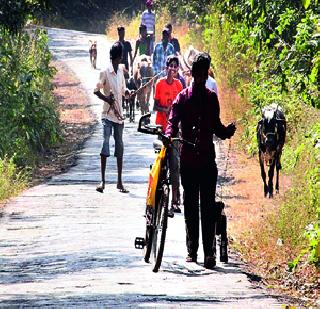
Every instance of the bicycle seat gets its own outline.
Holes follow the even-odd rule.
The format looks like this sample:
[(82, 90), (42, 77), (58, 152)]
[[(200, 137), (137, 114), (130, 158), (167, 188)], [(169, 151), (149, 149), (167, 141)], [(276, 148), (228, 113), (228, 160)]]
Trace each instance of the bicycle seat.
[(160, 152), (163, 144), (162, 145), (162, 141), (158, 139), (157, 139), (153, 141), (153, 147), (155, 152)]

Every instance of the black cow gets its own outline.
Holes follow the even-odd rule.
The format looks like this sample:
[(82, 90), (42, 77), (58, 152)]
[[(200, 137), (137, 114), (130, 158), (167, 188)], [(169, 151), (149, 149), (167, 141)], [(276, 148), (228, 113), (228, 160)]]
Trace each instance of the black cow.
[[(274, 169), (276, 166), (276, 173), (277, 171), (275, 190), (276, 188), (276, 193), (279, 193), (279, 171), (282, 167), (280, 162), (283, 146), (285, 142), (286, 128), (286, 121), (282, 108), (275, 104), (271, 104), (262, 110), (262, 119), (258, 122), (257, 129), (257, 136), (259, 151), (259, 159), (261, 170), (261, 174), (264, 184), (264, 194), (266, 198), (267, 194), (269, 198), (273, 197), (273, 183)], [(266, 174), (264, 166), (264, 162), (269, 168), (268, 175), (269, 179), (267, 185), (266, 178)]]
[(126, 111), (126, 117), (130, 119), (128, 120), (131, 122), (135, 122), (135, 103), (136, 95), (132, 93), (137, 90), (137, 85), (136, 87), (135, 81), (133, 77), (130, 77), (130, 78), (126, 80), (126, 85), (127, 89), (125, 91), (124, 104), (124, 108)]

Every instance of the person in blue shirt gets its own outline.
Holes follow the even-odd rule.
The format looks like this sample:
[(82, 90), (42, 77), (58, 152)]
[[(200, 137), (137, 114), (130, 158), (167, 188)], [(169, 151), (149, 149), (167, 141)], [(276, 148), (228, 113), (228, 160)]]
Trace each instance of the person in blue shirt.
[(169, 42), (169, 30), (165, 27), (162, 32), (162, 41), (156, 44), (154, 50), (152, 58), (154, 73), (156, 75), (162, 72), (161, 76), (165, 76), (166, 72), (166, 63), (167, 57), (174, 54), (174, 49), (173, 45)]

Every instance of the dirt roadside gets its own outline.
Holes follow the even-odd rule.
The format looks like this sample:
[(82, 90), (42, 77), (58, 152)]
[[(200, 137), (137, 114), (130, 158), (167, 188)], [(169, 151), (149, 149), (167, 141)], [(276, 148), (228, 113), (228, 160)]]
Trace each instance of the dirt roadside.
[(78, 153), (83, 147), (84, 142), (90, 137), (97, 123), (93, 113), (91, 110), (89, 100), (78, 79), (70, 69), (61, 61), (54, 61), (50, 64), (58, 70), (53, 81), (55, 98), (59, 107), (61, 126), (61, 133), (62, 141), (49, 151), (41, 158), (39, 165), (34, 172), (31, 185), (36, 185), (51, 178), (53, 176), (65, 172), (76, 163)]
[[(247, 248), (253, 245), (251, 232), (259, 230), (257, 223), (263, 224), (268, 213), (276, 213), (276, 211), (284, 200), (284, 195), (291, 187), (291, 179), (281, 171), (279, 180), (280, 188), (280, 193), (274, 195), (274, 199), (268, 199), (264, 197), (263, 190), (263, 184), (260, 173), (260, 168), (257, 156), (253, 157), (249, 157), (242, 151), (240, 137), (244, 128), (237, 124), (237, 131), (230, 144), (229, 157), (229, 161), (227, 175), (231, 180), (224, 188), (224, 201), (227, 205), (228, 227), (231, 243), (237, 243), (236, 249), (242, 249), (237, 247), (239, 245)], [(274, 251), (254, 253), (244, 250), (244, 254), (238, 257), (246, 262), (246, 266), (249, 272), (255, 276), (255, 280), (257, 284), (263, 283), (265, 286), (292, 297), (301, 299), (307, 304), (314, 304), (318, 297), (320, 282), (320, 276), (316, 283), (313, 278), (317, 278), (315, 267), (305, 265), (305, 267), (298, 268), (295, 273), (289, 272), (287, 262), (286, 253), (281, 251), (281, 245), (277, 244), (278, 239), (269, 236), (267, 241), (274, 245)], [(223, 123), (227, 123), (235, 120), (234, 115), (241, 118), (245, 111), (246, 106), (244, 102), (240, 102), (239, 96), (236, 92), (226, 88), (222, 87), (219, 90), (219, 99)], [(276, 254), (283, 257), (281, 262), (275, 263), (276, 259), (271, 255)], [(229, 146), (228, 140), (224, 142), (226, 150)]]

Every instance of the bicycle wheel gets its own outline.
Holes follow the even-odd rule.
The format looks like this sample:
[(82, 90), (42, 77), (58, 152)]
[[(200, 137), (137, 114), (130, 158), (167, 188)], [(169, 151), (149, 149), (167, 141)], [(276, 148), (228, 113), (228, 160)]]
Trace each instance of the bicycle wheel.
[(155, 217), (155, 223), (154, 227), (152, 243), (153, 261), (153, 272), (157, 272), (161, 265), (163, 254), (167, 227), (168, 217), (169, 188), (168, 185), (163, 185), (160, 199), (156, 208)]
[(149, 263), (150, 255), (151, 255), (152, 243), (154, 229), (153, 226), (153, 219), (154, 209), (147, 206), (146, 211), (146, 230), (145, 241), (146, 245), (145, 250), (145, 255), (144, 259), (146, 263)]

